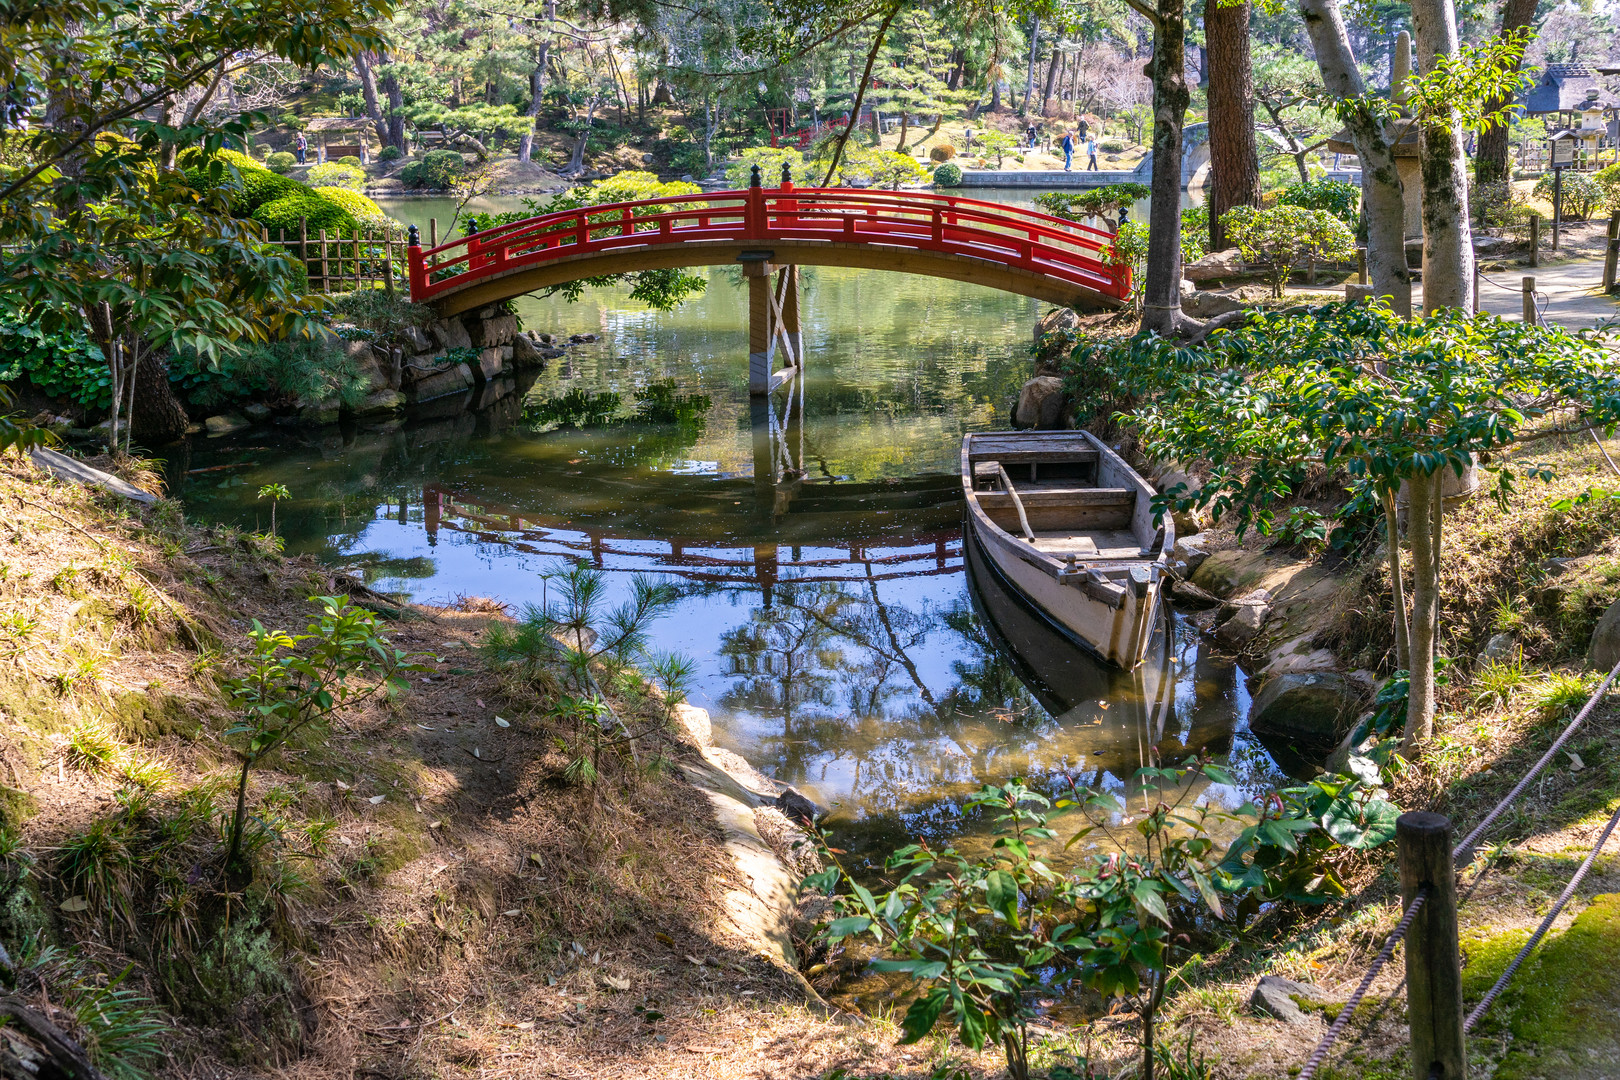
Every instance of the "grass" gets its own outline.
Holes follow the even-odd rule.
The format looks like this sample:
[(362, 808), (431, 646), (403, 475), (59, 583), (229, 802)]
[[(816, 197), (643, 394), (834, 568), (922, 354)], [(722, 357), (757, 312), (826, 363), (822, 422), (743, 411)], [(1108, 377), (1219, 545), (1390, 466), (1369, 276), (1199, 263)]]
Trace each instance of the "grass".
[(1472, 680), (1473, 702), (1476, 707), (1500, 707), (1506, 704), (1520, 688), (1528, 682), (1530, 677), (1526, 670), (1522, 652), (1516, 649), (1511, 659), (1490, 661), (1475, 672)]
[(1599, 680), (1596, 673), (1553, 672), (1546, 676), (1537, 687), (1534, 701), (1544, 717), (1548, 719), (1560, 718), (1570, 711), (1582, 707), (1590, 697)]
[(69, 766), (90, 773), (100, 773), (110, 771), (117, 767), (123, 752), (123, 747), (103, 721), (89, 720), (80, 723), (70, 731), (64, 758)]

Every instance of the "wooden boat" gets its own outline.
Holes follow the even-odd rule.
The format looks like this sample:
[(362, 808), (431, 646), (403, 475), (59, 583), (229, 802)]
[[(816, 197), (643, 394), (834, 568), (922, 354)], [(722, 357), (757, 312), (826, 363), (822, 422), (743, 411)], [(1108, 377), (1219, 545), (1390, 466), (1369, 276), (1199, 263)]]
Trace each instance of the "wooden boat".
[(1111, 449), (1086, 431), (972, 433), (965, 437), (960, 459), (968, 525), (992, 566), (1043, 614), (1105, 660), (1131, 671), (1147, 656), (1157, 620), (1165, 561), (1175, 542), (1173, 522), (1154, 523), (1153, 488)]

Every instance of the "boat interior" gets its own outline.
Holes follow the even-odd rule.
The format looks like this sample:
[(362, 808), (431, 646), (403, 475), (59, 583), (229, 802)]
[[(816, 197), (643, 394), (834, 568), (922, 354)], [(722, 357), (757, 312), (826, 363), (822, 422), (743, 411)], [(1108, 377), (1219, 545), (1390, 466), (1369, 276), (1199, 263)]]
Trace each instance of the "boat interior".
[(1152, 523), (1151, 497), (1134, 473), (1112, 454), (1104, 454), (1085, 432), (1065, 432), (974, 435), (968, 447), (977, 502), (994, 524), (1042, 552), (1061, 558), (1072, 555), (1081, 560), (1137, 559), (1155, 544), (1157, 531)]

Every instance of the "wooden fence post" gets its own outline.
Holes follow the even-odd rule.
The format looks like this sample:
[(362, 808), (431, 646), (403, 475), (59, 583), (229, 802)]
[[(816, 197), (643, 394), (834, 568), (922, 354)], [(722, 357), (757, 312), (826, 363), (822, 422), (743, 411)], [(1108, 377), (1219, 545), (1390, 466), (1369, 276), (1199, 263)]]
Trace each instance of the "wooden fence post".
[(438, 247), (438, 241), (437, 222), (436, 217), (430, 217), (429, 222), (429, 248)]
[(1412, 1070), (1413, 1080), (1465, 1080), (1467, 1062), (1463, 1026), (1455, 870), (1453, 864), (1451, 821), (1442, 815), (1421, 811), (1402, 814), (1397, 821), (1402, 904), (1408, 907), (1421, 889), (1427, 888), (1428, 895), (1410, 927), (1405, 941)]
[(321, 270), (321, 293), (330, 293), (330, 268), (328, 259), (329, 253), (326, 228), (319, 229), (319, 254)]
[(311, 291), (314, 291), (313, 284), (310, 280), (309, 270), (310, 264), (308, 249), (307, 217), (301, 216), (299, 234), (299, 257), (305, 268), (306, 274), (306, 282), (310, 285)]
[(1605, 294), (1612, 292), (1616, 283), (1617, 261), (1620, 257), (1620, 212), (1612, 213), (1608, 224), (1607, 241), (1603, 273), (1603, 290)]
[(1368, 285), (1369, 281), (1367, 261), (1367, 249), (1364, 247), (1357, 247), (1357, 263), (1358, 283), (1362, 285)]
[(1541, 219), (1538, 214), (1534, 214), (1530, 217), (1529, 226), (1530, 245), (1529, 258), (1529, 265), (1534, 268), (1539, 266), (1540, 223)]
[(1535, 299), (1536, 281), (1535, 276), (1526, 276), (1522, 278), (1523, 301), (1522, 319), (1524, 323), (1533, 325), (1538, 322), (1538, 316)]

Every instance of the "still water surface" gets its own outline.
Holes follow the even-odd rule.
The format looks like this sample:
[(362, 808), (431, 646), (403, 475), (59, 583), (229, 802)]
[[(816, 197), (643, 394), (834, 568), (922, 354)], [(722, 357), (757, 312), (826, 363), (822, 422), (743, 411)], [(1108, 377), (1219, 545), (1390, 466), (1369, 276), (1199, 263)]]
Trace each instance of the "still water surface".
[[(580, 558), (605, 570), (617, 596), (636, 572), (661, 575), (678, 586), (680, 601), (651, 631), (655, 649), (683, 653), (697, 662), (690, 699), (712, 712), (716, 741), (830, 807), (847, 848), (878, 851), (911, 835), (963, 835), (960, 801), (981, 782), (1026, 776), (1049, 788), (1074, 779), (1116, 787), (1158, 747), (1167, 756), (1198, 748), (1229, 756), (1244, 789), (1277, 781), (1278, 767), (1243, 728), (1249, 702), (1241, 671), (1208, 654), (1186, 623), (1174, 623), (1156, 660), (1131, 676), (1103, 668), (1029, 615), (964, 548), (956, 459), (964, 432), (1000, 428), (1029, 368), (1028, 346), (1040, 303), (965, 284), (869, 271), (804, 268), (803, 317), (808, 369), (803, 416), (773, 442), (746, 390), (746, 291), (731, 268), (707, 268), (708, 291), (671, 314), (646, 309), (618, 288), (590, 289), (578, 304), (529, 296), (517, 302), (526, 329), (600, 335), (537, 374), (427, 404), (402, 421), (315, 431), (266, 427), (195, 444), (171, 462), (171, 478), (193, 515), (257, 528), (266, 524), (258, 486), (283, 482), (293, 493), (278, 513), (289, 551), (361, 568), (376, 588), (431, 602), (486, 595), (516, 606), (544, 601), (558, 568)], [(712, 400), (697, 421), (659, 425), (626, 420), (585, 428), (536, 424), (533, 405), (575, 390), (619, 392), (630, 414), (636, 390), (660, 379)], [(423, 220), (437, 208), (422, 200), (387, 208), (403, 220)], [(804, 477), (772, 476), (779, 453)], [(1242, 792), (1209, 790), (1216, 802), (1237, 803)]]

